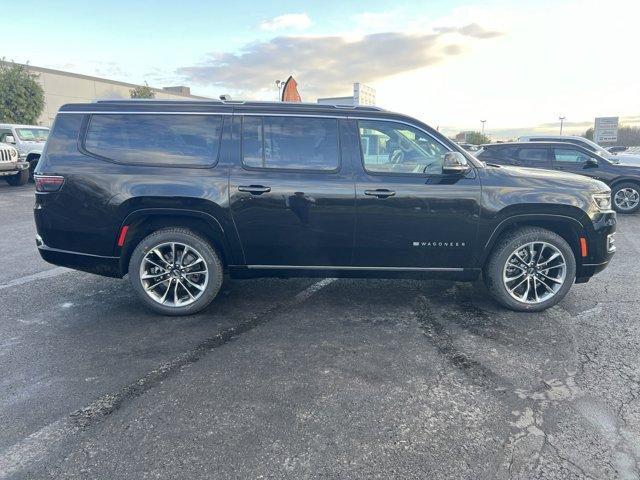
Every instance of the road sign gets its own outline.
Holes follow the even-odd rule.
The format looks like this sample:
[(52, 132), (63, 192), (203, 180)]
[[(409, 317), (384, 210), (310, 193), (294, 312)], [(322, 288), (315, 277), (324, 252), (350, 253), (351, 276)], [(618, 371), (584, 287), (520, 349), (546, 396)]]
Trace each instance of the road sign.
[(618, 137), (618, 117), (595, 117), (594, 136), (594, 140), (597, 144), (604, 142), (616, 142)]

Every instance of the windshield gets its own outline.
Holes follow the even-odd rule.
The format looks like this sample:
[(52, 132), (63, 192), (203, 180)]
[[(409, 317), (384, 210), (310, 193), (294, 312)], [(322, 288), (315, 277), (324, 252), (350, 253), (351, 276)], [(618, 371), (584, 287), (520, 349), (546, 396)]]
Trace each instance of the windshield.
[(16, 132), (20, 140), (26, 141), (45, 142), (49, 134), (49, 129), (37, 128), (17, 128)]
[(589, 145), (590, 149), (591, 149), (601, 156), (608, 159), (612, 157), (613, 155), (608, 151), (594, 142), (591, 141), (587, 139), (585, 139), (582, 141), (588, 145)]

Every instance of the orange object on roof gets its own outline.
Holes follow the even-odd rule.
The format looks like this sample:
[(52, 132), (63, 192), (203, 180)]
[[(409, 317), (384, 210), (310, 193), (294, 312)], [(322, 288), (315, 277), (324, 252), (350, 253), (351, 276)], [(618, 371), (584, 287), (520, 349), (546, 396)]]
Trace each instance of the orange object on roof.
[(281, 100), (284, 102), (296, 102), (301, 103), (301, 97), (297, 89), (297, 83), (293, 77), (289, 75), (289, 77), (285, 83), (284, 87), (282, 91), (282, 96)]

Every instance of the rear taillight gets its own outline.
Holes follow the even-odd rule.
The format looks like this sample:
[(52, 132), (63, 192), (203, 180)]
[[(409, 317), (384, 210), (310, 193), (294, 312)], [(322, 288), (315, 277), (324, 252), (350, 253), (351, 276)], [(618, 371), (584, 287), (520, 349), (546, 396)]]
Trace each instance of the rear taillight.
[(54, 192), (59, 191), (64, 183), (64, 177), (55, 175), (34, 175), (35, 185), (37, 192)]

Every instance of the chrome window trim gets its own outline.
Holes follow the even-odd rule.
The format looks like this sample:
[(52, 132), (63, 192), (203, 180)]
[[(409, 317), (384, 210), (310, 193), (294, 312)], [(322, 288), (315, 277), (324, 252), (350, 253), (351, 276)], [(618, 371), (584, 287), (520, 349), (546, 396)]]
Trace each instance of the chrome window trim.
[[(98, 111), (84, 110), (82, 111), (59, 111), (58, 114), (70, 114), (93, 115), (105, 114), (136, 115), (141, 115), (145, 114), (152, 115), (214, 115), (237, 116), (276, 116), (299, 117), (325, 118), (355, 120), (384, 121), (393, 122), (409, 126), (418, 130), (427, 135), (441, 145), (448, 151), (457, 151), (443, 142), (424, 129), (410, 122), (393, 118), (381, 117), (376, 117), (364, 115), (341, 115), (319, 114), (291, 113), (261, 112), (245, 112), (241, 111), (219, 112), (206, 112), (178, 111), (174, 112), (160, 111)], [(476, 168), (480, 167), (473, 161), (470, 163)], [(381, 113), (387, 113), (383, 109)]]

